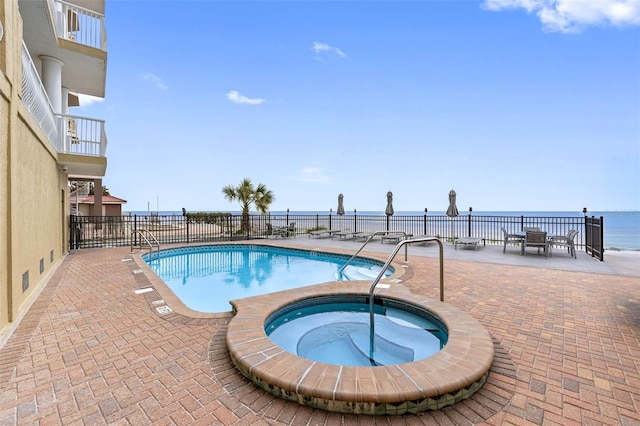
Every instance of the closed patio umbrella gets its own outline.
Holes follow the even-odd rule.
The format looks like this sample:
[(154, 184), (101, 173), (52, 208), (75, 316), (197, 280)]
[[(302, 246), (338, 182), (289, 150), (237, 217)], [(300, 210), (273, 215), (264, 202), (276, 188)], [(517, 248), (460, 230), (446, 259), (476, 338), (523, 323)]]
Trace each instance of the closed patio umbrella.
[(387, 231), (389, 230), (389, 226), (390, 218), (394, 213), (393, 204), (392, 206), (393, 199), (393, 195), (391, 191), (390, 190), (387, 194), (387, 205), (385, 211), (385, 212), (387, 219), (386, 221)]
[(338, 215), (344, 215), (345, 213), (344, 207), (343, 204), (343, 199), (344, 197), (342, 193), (341, 192), (338, 196), (338, 205), (336, 213)]
[(392, 206), (393, 199), (393, 195), (391, 191), (390, 190), (387, 194), (387, 204), (385, 212), (386, 216), (390, 216), (394, 214), (393, 204)]
[(457, 217), (459, 214), (456, 204), (456, 192), (452, 189), (449, 193), (449, 206), (445, 214), (449, 217)]
[(451, 218), (451, 237), (452, 241), (455, 236), (453, 231), (454, 225), (453, 218), (457, 217), (459, 214), (456, 204), (456, 192), (452, 189), (449, 193), (449, 206), (446, 212), (446, 215)]

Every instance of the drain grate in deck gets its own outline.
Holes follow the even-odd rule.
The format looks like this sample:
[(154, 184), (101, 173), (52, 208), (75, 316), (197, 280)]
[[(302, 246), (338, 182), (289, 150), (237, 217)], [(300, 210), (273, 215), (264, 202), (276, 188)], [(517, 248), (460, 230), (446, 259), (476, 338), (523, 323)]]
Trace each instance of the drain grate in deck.
[(169, 307), (165, 305), (166, 306), (161, 306), (156, 308), (156, 310), (159, 314), (164, 315), (162, 314), (167, 314), (172, 312), (172, 309)]

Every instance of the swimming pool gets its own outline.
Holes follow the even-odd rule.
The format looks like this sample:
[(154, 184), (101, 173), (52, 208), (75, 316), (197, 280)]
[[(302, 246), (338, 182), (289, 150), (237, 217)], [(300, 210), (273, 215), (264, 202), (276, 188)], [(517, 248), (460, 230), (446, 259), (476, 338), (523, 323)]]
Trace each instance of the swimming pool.
[[(184, 247), (162, 250), (156, 253), (141, 256), (149, 266), (188, 308), (196, 311), (209, 313), (231, 311), (228, 301), (332, 281), (353, 280), (373, 280), (378, 274), (384, 262), (373, 259), (358, 257), (352, 261), (341, 275), (337, 272), (351, 256), (340, 254), (290, 248), (251, 244), (225, 244)], [(390, 267), (385, 275), (390, 275), (394, 272)]]

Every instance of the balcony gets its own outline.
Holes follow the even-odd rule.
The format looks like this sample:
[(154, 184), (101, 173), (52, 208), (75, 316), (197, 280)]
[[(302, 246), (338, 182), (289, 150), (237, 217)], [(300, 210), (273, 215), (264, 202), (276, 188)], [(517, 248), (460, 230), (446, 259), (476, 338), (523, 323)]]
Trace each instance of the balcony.
[(67, 170), (70, 177), (83, 178), (98, 178), (105, 176), (107, 163), (106, 156), (107, 140), (104, 120), (95, 119), (65, 114), (55, 114), (26, 46), (23, 44), (22, 62), (23, 67), (22, 80), (22, 101), (57, 152), (59, 167)]
[(107, 139), (103, 120), (94, 119), (72, 115), (56, 114), (56, 126), (58, 130), (58, 135), (54, 145), (59, 155), (58, 162), (59, 166), (66, 169), (70, 177), (85, 178), (103, 177), (106, 172), (106, 157)]
[(40, 56), (54, 57), (63, 62), (65, 71), (62, 77), (62, 86), (73, 92), (99, 97), (105, 97), (107, 52), (107, 39), (104, 15), (104, 0), (78, 0), (71, 2), (48, 0), (19, 0), (20, 13), (23, 18), (23, 37), (35, 64), (39, 66)]

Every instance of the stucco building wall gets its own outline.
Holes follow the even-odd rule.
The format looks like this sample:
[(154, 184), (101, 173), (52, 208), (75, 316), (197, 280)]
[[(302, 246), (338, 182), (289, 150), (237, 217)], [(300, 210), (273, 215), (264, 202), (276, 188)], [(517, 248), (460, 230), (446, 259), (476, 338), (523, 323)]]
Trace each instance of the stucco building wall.
[(22, 70), (22, 26), (17, 1), (0, 1), (0, 20), (5, 30), (0, 46), (0, 345), (12, 327), (27, 311), (31, 303), (46, 283), (47, 279), (59, 264), (68, 250), (66, 223), (68, 215), (68, 204), (65, 200), (67, 185), (67, 175), (58, 168), (56, 151), (24, 105), (20, 97)]

